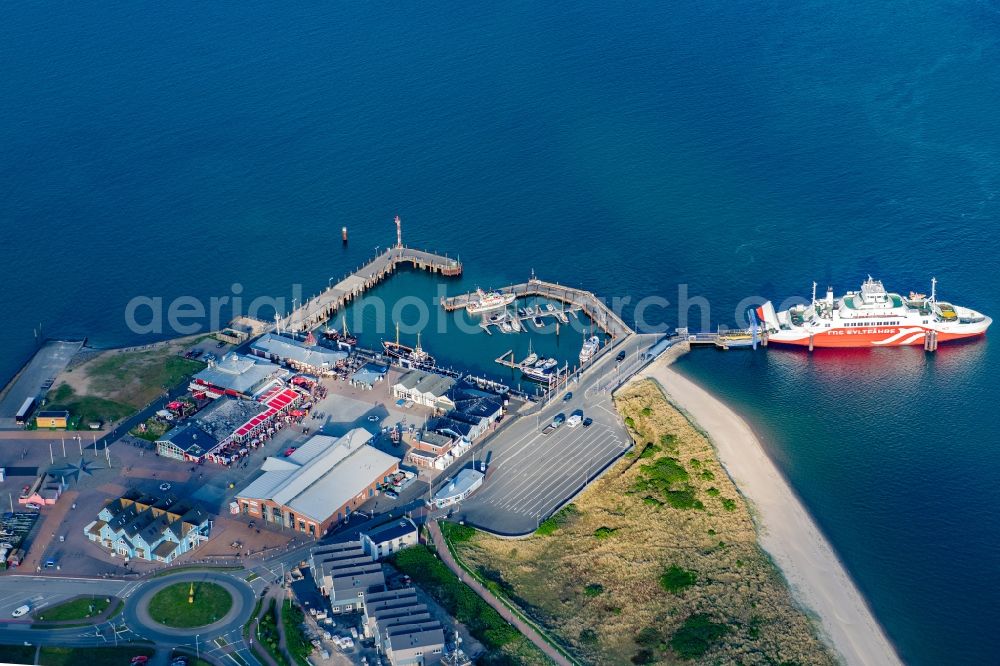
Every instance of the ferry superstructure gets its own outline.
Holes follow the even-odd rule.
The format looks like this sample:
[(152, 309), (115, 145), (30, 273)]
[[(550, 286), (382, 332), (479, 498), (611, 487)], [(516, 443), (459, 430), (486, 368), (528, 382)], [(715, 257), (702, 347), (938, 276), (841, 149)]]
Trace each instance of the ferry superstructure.
[(936, 279), (932, 280), (931, 296), (911, 292), (908, 297), (887, 291), (881, 281), (868, 276), (858, 291), (849, 291), (838, 299), (830, 287), (824, 299), (817, 299), (815, 282), (811, 304), (795, 306), (777, 313), (770, 300), (756, 310), (757, 318), (766, 332), (768, 343), (837, 348), (923, 345), (928, 334), (933, 331), (940, 342), (983, 336), (992, 322), (991, 318), (974, 310), (938, 300), (936, 296)]

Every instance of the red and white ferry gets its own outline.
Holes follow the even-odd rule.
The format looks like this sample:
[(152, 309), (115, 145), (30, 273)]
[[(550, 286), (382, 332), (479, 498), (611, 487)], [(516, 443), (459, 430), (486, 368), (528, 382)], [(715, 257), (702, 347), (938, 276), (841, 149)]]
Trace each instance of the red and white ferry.
[(858, 291), (851, 291), (836, 299), (831, 286), (822, 300), (817, 300), (814, 282), (811, 305), (798, 305), (776, 313), (770, 300), (756, 309), (757, 317), (766, 331), (768, 343), (821, 347), (870, 347), (912, 345), (923, 345), (928, 332), (935, 331), (938, 343), (983, 335), (992, 322), (991, 318), (973, 310), (936, 300), (936, 279), (932, 280), (931, 296), (911, 292), (908, 297), (886, 291), (882, 282), (869, 276)]

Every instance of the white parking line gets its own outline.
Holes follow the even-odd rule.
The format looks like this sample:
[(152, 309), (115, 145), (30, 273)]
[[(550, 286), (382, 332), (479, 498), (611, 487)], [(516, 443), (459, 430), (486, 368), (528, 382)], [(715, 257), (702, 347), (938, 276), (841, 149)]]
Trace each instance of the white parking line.
[(586, 443), (586, 447), (571, 458), (558, 475), (553, 475), (557, 483), (536, 486), (527, 493), (522, 493), (518, 500), (512, 507), (517, 510), (525, 508), (527, 504), (546, 504), (554, 498), (557, 502), (562, 493), (566, 493), (582, 484), (589, 475), (589, 470), (599, 469), (608, 460), (617, 440), (613, 435), (609, 438), (598, 437)]
[(514, 508), (515, 503), (534, 488), (539, 488), (540, 482), (560, 476), (560, 467), (564, 470), (574, 466), (574, 460), (585, 456), (591, 449), (591, 445), (596, 443), (598, 447), (602, 436), (594, 431), (572, 441), (566, 441), (555, 451), (538, 459), (530, 472), (530, 477), (523, 479), (515, 487), (511, 489), (506, 502), (500, 506)]

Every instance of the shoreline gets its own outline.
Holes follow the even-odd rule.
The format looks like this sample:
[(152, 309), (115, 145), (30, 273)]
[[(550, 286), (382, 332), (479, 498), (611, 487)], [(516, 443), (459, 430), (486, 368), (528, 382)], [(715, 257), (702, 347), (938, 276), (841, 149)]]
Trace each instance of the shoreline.
[(667, 396), (695, 425), (706, 433), (717, 452), (719, 461), (750, 505), (758, 534), (758, 542), (782, 573), (795, 600), (818, 618), (820, 634), (849, 666), (902, 665), (901, 660), (834, 550), (783, 475), (765, 451), (759, 439), (747, 423), (724, 402), (672, 368), (661, 359), (634, 377), (654, 379)]

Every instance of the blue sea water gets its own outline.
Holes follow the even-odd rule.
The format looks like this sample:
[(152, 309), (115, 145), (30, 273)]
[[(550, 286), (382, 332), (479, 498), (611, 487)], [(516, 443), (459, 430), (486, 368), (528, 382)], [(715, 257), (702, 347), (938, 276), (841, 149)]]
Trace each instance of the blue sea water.
[[(843, 292), (871, 273), (900, 291), (925, 290), (936, 275), (941, 295), (996, 315), (1000, 311), (997, 226), (1000, 153), (1000, 7), (986, 0), (929, 0), (919, 3), (781, 2), (483, 3), (86, 3), (9, 1), (0, 24), (0, 345), (0, 375), (9, 376), (29, 357), (38, 324), (46, 337), (87, 337), (98, 346), (136, 343), (122, 313), (132, 297), (225, 296), (291, 296), (295, 283), (314, 293), (393, 239), (392, 215), (403, 215), (407, 242), (460, 254), (467, 272), (462, 284), (500, 284), (538, 275), (611, 296), (662, 296), (677, 304), (679, 284), (711, 303), (711, 323), (730, 323), (743, 296), (807, 296), (812, 279)], [(696, 353), (681, 361), (681, 370), (728, 398), (760, 431), (771, 453), (831, 539), (906, 662), (926, 665), (996, 663), (993, 638), (1000, 621), (1000, 519), (997, 514), (1000, 427), (992, 413), (1000, 352), (990, 339), (925, 356), (919, 351)], [(662, 317), (673, 324), (682, 317), (672, 304)], [(346, 250), (338, 239), (343, 224), (352, 237)]]

